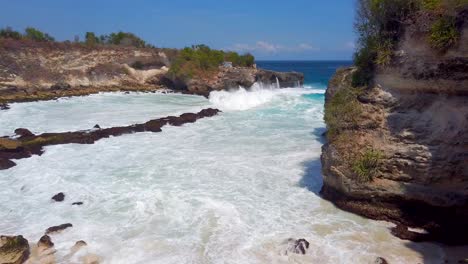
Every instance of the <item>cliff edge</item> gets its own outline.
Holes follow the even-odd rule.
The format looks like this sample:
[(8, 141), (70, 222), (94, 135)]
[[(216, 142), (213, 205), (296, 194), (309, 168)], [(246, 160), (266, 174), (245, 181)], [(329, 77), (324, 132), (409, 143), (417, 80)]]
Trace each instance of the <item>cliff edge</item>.
[[(404, 32), (398, 42), (390, 63), (376, 68), (372, 82), (368, 87), (356, 87), (352, 85), (353, 75), (358, 69), (354, 68), (340, 69), (330, 81), (326, 94), (325, 120), (328, 128), (327, 137), (328, 143), (322, 147), (322, 159), (324, 183), (321, 194), (342, 209), (373, 219), (390, 221), (399, 224), (391, 232), (401, 238), (416, 241), (438, 241), (450, 244), (468, 244), (468, 33), (468, 13), (465, 9), (457, 15), (457, 25), (461, 31), (459, 44), (444, 52), (435, 52), (426, 41), (432, 19), (438, 18), (420, 12), (411, 17), (404, 26)], [(416, 232), (407, 228), (423, 228)]]

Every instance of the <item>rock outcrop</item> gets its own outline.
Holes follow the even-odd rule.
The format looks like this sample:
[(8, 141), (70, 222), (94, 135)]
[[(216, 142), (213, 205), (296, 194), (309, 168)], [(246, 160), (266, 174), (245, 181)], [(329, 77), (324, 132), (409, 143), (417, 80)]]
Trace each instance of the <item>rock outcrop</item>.
[(0, 110), (8, 109), (7, 103), (13, 102), (47, 100), (70, 96), (79, 96), (108, 91), (152, 91), (168, 88), (176, 91), (207, 96), (212, 90), (234, 89), (240, 86), (249, 88), (257, 81), (269, 84), (279, 82), (281, 87), (293, 87), (303, 83), (304, 76), (299, 73), (283, 73), (261, 70), (251, 67), (221, 67), (217, 70), (186, 80), (172, 79), (168, 72), (177, 52), (173, 50), (152, 48), (140, 48), (117, 46), (89, 46), (73, 43), (59, 43), (37, 42), (25, 40), (2, 39), (0, 43)]
[[(373, 86), (367, 89), (359, 89), (351, 87), (352, 68), (339, 70), (330, 82), (326, 95), (326, 118), (328, 143), (323, 147), (322, 158), (324, 184), (321, 194), (341, 208), (370, 218), (391, 221), (399, 225), (391, 232), (401, 238), (418, 241), (435, 240), (450, 244), (468, 244), (468, 165), (468, 52), (465, 45), (468, 41), (468, 21), (465, 17), (460, 45), (444, 54), (436, 53), (421, 39), (427, 35), (424, 28), (413, 24), (409, 25), (390, 66), (377, 69)], [(419, 227), (426, 231), (421, 233), (410, 231), (407, 227)]]
[[(9, 168), (15, 165), (10, 159), (17, 159), (28, 158), (34, 155), (42, 155), (44, 146), (75, 143), (76, 144), (93, 144), (95, 141), (113, 136), (119, 136), (125, 134), (144, 132), (161, 132), (164, 125), (181, 126), (188, 123), (193, 123), (200, 119), (217, 115), (220, 111), (216, 109), (208, 108), (196, 113), (185, 113), (179, 116), (172, 116), (151, 120), (142, 124), (138, 124), (122, 127), (116, 127), (101, 129), (95, 129), (83, 131), (56, 133), (47, 133), (25, 137), (21, 137), (17, 139), (0, 138), (0, 170)], [(52, 198), (57, 201), (61, 201), (65, 196), (62, 192)]]
[(5, 264), (22, 264), (28, 259), (29, 255), (29, 245), (27, 240), (21, 236), (0, 236), (0, 263)]
[(261, 69), (240, 67), (220, 67), (218, 72), (204, 76), (195, 77), (189, 80), (170, 79), (166, 77), (161, 79), (161, 84), (169, 87), (175, 90), (183, 91), (188, 93), (206, 96), (212, 91), (235, 89), (240, 87), (249, 88), (256, 82), (262, 83), (266, 85), (272, 85), (276, 87), (279, 83), (279, 88), (292, 87), (297, 87), (303, 84), (304, 80), (304, 76), (302, 73), (292, 72), (279, 72), (269, 71)]

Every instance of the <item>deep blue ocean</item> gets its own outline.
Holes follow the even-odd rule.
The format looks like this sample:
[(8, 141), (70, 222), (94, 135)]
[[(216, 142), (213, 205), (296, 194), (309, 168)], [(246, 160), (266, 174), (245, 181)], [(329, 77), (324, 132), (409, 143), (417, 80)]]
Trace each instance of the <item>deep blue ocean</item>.
[(257, 61), (257, 66), (264, 69), (278, 71), (293, 71), (300, 72), (304, 73), (305, 77), (305, 81), (304, 82), (305, 86), (310, 86), (317, 89), (324, 89), (327, 87), (328, 81), (338, 68), (352, 65), (352, 61)]

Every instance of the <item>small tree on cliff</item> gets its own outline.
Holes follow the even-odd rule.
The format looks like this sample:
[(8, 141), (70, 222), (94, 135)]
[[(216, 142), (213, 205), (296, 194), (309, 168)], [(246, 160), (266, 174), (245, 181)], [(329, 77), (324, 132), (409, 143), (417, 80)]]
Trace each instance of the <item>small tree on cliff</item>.
[(35, 41), (48, 42), (54, 42), (55, 40), (52, 36), (37, 29), (32, 27), (29, 27), (25, 29), (25, 38), (30, 39)]
[(86, 32), (85, 37), (85, 44), (89, 46), (93, 46), (100, 43), (99, 39), (95, 34), (94, 32)]

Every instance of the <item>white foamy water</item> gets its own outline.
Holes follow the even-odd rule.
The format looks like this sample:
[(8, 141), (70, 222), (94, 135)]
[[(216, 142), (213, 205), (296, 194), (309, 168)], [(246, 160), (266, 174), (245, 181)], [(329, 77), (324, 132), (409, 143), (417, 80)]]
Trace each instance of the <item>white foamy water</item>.
[[(80, 254), (95, 253), (102, 257), (104, 263), (372, 263), (377, 256), (385, 257), (391, 263), (441, 263), (443, 251), (435, 245), (404, 242), (391, 236), (388, 231), (389, 224), (367, 220), (339, 210), (317, 196), (321, 186), (320, 160), (321, 134), (324, 130), (323, 118), (323, 96), (316, 91), (297, 88), (282, 90), (221, 92), (213, 94), (209, 99), (180, 95), (157, 95), (145, 94), (136, 101), (144, 102), (154, 100), (161, 106), (152, 106), (151, 102), (134, 105), (132, 97), (141, 95), (102, 94), (87, 98), (72, 98), (62, 102), (44, 102), (14, 105), (11, 110), (2, 113), (1, 122), (9, 125), (8, 131), (20, 126), (49, 132), (47, 122), (55, 130), (60, 131), (88, 127), (92, 124), (124, 124), (139, 121), (133, 110), (121, 111), (123, 105), (146, 114), (141, 121), (185, 109), (217, 106), (225, 111), (219, 115), (179, 127), (164, 127), (162, 133), (140, 133), (100, 140), (92, 145), (64, 145), (47, 147), (43, 155), (17, 161), (18, 166), (0, 172), (0, 234), (22, 234), (31, 241), (37, 241), (47, 227), (72, 222), (73, 228), (52, 237), (58, 251), (58, 259), (63, 263), (63, 257), (76, 240), (85, 240), (89, 246)], [(311, 243), (307, 255), (284, 254), (284, 241), (289, 238), (305, 238)], [(50, 203), (51, 195), (62, 191), (67, 195), (64, 203)], [(36, 108), (43, 112), (35, 118), (27, 116)], [(70, 206), (75, 201), (84, 201), (84, 206)], [(90, 124), (86, 117), (94, 118)]]

